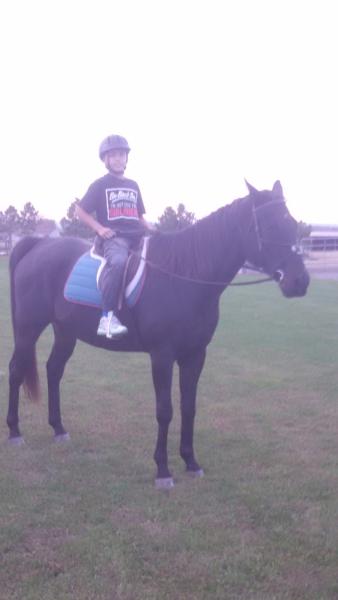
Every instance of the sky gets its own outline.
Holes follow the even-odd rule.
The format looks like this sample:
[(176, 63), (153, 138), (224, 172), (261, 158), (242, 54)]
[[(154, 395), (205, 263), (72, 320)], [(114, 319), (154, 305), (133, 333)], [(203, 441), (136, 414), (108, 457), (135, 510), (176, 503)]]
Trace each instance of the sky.
[(246, 194), (245, 178), (258, 189), (271, 189), (276, 179), (281, 181), (289, 209), (295, 218), (310, 223), (338, 223), (338, 196), (335, 184), (338, 139), (337, 32), (336, 0), (94, 0), (2, 0), (0, 8), (0, 211), (13, 204), (19, 211), (30, 201), (42, 216), (60, 220), (74, 200), (83, 196), (91, 182), (106, 172), (98, 157), (98, 147), (103, 138), (114, 133), (125, 136), (132, 148), (126, 175), (139, 183), (149, 220), (156, 221), (168, 205), (175, 208), (182, 202), (198, 219)]

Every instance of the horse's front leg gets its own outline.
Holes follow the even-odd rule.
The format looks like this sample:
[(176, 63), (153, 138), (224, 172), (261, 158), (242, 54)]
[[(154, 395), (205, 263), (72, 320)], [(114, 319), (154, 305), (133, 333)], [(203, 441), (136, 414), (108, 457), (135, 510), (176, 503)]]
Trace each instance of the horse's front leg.
[(157, 467), (157, 474), (155, 484), (158, 489), (167, 489), (173, 487), (173, 479), (168, 467), (167, 440), (169, 427), (173, 414), (171, 394), (173, 367), (174, 362), (170, 354), (166, 352), (160, 351), (151, 354), (152, 368), (152, 374), (156, 397), (156, 416), (158, 424), (158, 434), (154, 457)]
[(180, 454), (186, 465), (187, 471), (191, 474), (197, 476), (203, 476), (203, 471), (195, 458), (193, 446), (194, 426), (194, 422), (196, 410), (196, 396), (199, 377), (205, 361), (206, 352), (204, 348), (199, 352), (189, 356), (184, 359), (179, 361), (179, 375), (181, 398), (181, 431)]

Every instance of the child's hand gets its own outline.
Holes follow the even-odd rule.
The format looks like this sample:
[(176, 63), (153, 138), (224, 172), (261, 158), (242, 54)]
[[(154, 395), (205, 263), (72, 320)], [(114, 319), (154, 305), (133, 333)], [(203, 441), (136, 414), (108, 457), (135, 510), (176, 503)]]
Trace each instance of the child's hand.
[(100, 226), (97, 231), (97, 234), (101, 237), (105, 239), (109, 239), (113, 237), (116, 234), (111, 229), (103, 226)]

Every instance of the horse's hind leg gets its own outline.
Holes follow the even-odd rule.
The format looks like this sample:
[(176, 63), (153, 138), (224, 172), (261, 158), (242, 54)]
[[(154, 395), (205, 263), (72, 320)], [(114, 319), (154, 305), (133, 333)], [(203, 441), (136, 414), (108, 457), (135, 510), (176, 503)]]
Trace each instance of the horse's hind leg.
[(180, 453), (182, 458), (186, 464), (187, 471), (191, 474), (197, 476), (202, 476), (203, 472), (195, 458), (193, 446), (194, 425), (194, 421), (196, 409), (196, 397), (198, 380), (204, 364), (205, 358), (205, 348), (198, 353), (183, 360), (179, 361), (179, 377), (181, 397), (181, 432)]
[(61, 418), (60, 401), (60, 382), (63, 375), (65, 366), (68, 360), (71, 356), (74, 350), (76, 343), (76, 337), (66, 332), (62, 331), (56, 326), (54, 326), (55, 339), (53, 347), (47, 363), (48, 399), (49, 423), (54, 430), (55, 439), (59, 441), (69, 437), (63, 426)]
[(16, 348), (13, 353), (12, 357), (9, 364), (9, 401), (7, 417), (7, 424), (9, 428), (9, 441), (14, 444), (19, 444), (24, 442), (19, 428), (19, 395), (20, 387), (24, 380), (25, 366), (25, 351)]
[(23, 441), (19, 427), (19, 395), (20, 387), (26, 379), (27, 390), (34, 399), (38, 398), (39, 393), (38, 376), (36, 366), (35, 343), (44, 327), (40, 327), (32, 337), (32, 332), (21, 329), (16, 336), (14, 351), (9, 364), (9, 402), (8, 407), (7, 422), (9, 429), (9, 441), (14, 444), (21, 444)]

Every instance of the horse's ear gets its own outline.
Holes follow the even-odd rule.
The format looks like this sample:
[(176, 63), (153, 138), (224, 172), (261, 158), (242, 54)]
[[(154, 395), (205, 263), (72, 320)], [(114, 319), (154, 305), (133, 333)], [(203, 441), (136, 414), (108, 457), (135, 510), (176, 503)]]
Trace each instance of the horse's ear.
[(257, 191), (245, 178), (245, 182), (247, 187), (250, 194), (254, 194), (258, 192)]
[(282, 186), (279, 180), (277, 180), (274, 185), (272, 191), (273, 195), (279, 198), (283, 197), (283, 191)]

